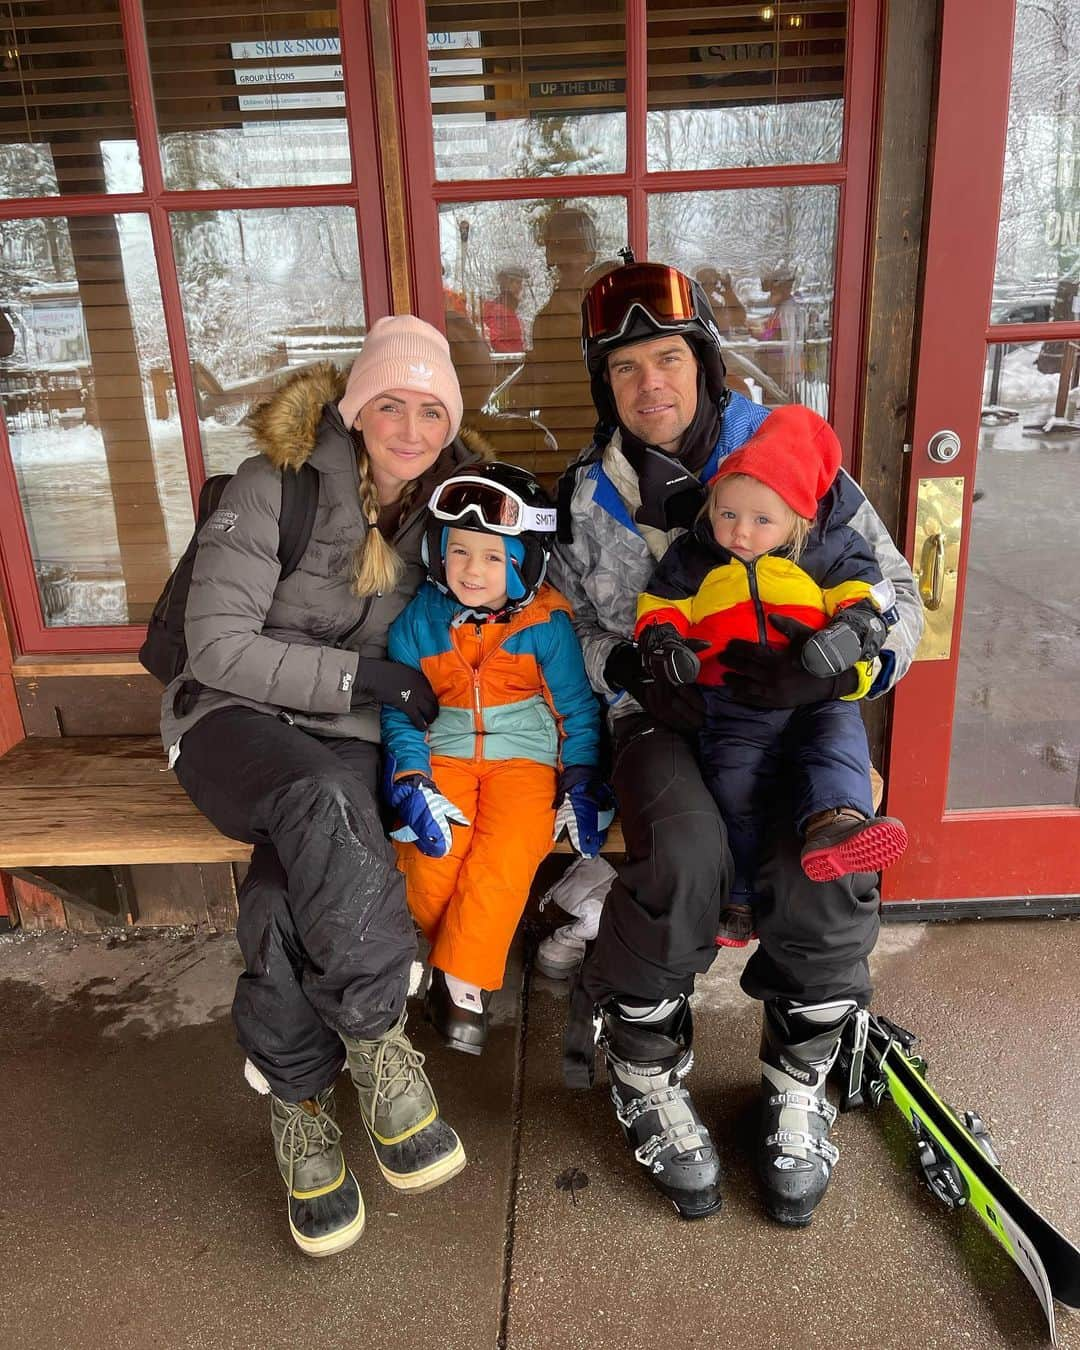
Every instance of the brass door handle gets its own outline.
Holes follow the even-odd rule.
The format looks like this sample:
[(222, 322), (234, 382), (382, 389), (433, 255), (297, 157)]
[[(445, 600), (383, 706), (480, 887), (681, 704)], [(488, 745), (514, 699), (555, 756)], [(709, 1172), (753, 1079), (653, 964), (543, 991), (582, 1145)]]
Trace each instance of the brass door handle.
[(941, 608), (942, 604), (946, 569), (945, 564), (946, 552), (944, 535), (939, 531), (927, 536), (922, 547), (919, 568), (919, 590), (925, 608), (930, 611), (935, 611)]

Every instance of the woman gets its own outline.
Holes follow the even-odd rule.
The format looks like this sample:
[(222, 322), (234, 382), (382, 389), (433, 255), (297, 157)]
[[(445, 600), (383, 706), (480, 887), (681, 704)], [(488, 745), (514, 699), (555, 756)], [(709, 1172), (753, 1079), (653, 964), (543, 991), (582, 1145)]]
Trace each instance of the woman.
[[(380, 1170), (393, 1187), (416, 1192), (445, 1182), (466, 1164), (461, 1142), (441, 1116), (422, 1063), (404, 1032), (408, 975), (417, 947), (393, 850), (383, 833), (377, 802), (380, 703), (400, 708), (423, 730), (437, 713), (436, 701), (423, 674), (385, 659), (387, 628), (419, 586), (425, 504), (434, 486), (455, 469), (480, 457), (458, 439), (463, 402), (446, 341), (430, 324), (399, 315), (375, 323), (346, 381), (330, 364), (296, 375), (248, 418), (262, 451), (243, 463), (202, 531), (186, 609), (187, 669), (165, 690), (161, 731), (179, 780), (198, 807), (226, 834), (255, 844), (251, 866), (239, 894), (238, 938), (246, 963), (232, 1008), (251, 1083), (271, 1096), (271, 1125), (277, 1162), (288, 1189), (289, 1226), (299, 1247), (313, 1256), (339, 1252), (357, 1240), (364, 1225), (364, 1201), (341, 1153), (332, 1084), (347, 1062)], [(319, 472), (319, 501), (310, 539), (299, 566), (282, 581), (277, 553), (282, 476), (306, 463)]]

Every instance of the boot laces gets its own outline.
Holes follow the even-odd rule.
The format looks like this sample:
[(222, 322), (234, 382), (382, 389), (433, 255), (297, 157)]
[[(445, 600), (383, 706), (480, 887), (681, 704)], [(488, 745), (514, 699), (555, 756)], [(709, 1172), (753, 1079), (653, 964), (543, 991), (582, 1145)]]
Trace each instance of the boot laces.
[(288, 1187), (292, 1192), (296, 1166), (311, 1156), (333, 1147), (341, 1140), (342, 1129), (330, 1114), (321, 1107), (316, 1115), (311, 1115), (299, 1104), (290, 1104), (291, 1110), (283, 1130), (280, 1148), (288, 1164)]
[(389, 1033), (379, 1044), (372, 1070), (373, 1084), (373, 1114), (381, 1103), (388, 1104), (406, 1092), (419, 1080), (426, 1083), (426, 1076), (423, 1071), (425, 1056), (414, 1048), (402, 1030)]

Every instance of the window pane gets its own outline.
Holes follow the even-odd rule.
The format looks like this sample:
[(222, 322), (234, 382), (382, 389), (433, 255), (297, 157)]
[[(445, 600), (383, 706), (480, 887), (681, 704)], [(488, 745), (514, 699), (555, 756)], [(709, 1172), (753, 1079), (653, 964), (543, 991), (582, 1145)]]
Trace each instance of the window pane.
[(184, 189), (300, 185), (351, 181), (351, 170), (336, 6), (314, 0), (268, 3), (254, 0), (223, 6), (219, 17), (204, 5), (186, 10), (168, 0), (145, 0), (144, 8), (166, 187)]
[(1070, 504), (1080, 501), (1080, 429), (1077, 343), (993, 346), (988, 353), (961, 634), (947, 804), (948, 809), (1080, 805), (1080, 627), (1077, 616), (1077, 578), (1080, 574), (1080, 542)]
[(429, 0), (426, 6), (436, 169), (438, 179), (533, 177), (623, 171), (625, 164), (625, 21), (623, 0), (501, 0), (461, 3), (457, 0)]
[(245, 414), (291, 372), (328, 360), (347, 366), (359, 349), (365, 326), (355, 214), (344, 206), (175, 213), (171, 222), (199, 411), (207, 473), (231, 472), (253, 449), (249, 435), (240, 424)]
[[(135, 139), (118, 4), (115, 0), (100, 0), (75, 16), (43, 15), (38, 6), (5, 5), (0, 13), (0, 199), (64, 194), (140, 191), (143, 183)], [(32, 18), (15, 12), (28, 7), (38, 11)]]
[(1080, 316), (1080, 88), (1075, 75), (1080, 56), (1080, 3), (1076, 0), (1063, 0), (1051, 6), (1019, 3), (1016, 8), (1012, 76), (996, 273), (991, 318), (993, 322), (1076, 321)]
[(789, 0), (775, 4), (750, 5), (728, 1), (678, 7), (648, 4), (648, 168), (653, 171), (837, 162), (841, 150), (847, 15), (845, 0), (823, 3)]
[[(181, 437), (176, 417), (158, 420), (154, 395), (170, 365), (148, 219), (135, 215), (9, 221), (5, 226), (6, 290), (2, 297), (13, 337), (11, 354), (0, 361), (0, 391), (45, 619), (50, 626), (145, 623), (165, 579), (185, 545), (193, 523)], [(13, 236), (18, 248), (6, 250)]]
[(832, 186), (805, 186), (657, 195), (649, 199), (650, 258), (670, 262), (698, 278), (709, 295), (724, 344), (729, 383), (767, 405), (802, 402), (828, 417), (830, 359), (838, 189)]
[(463, 391), (467, 421), (493, 443), (500, 457), (515, 459), (536, 473), (553, 474), (589, 442), (596, 418), (582, 357), (580, 309), (583, 293), (626, 240), (626, 206), (624, 198), (592, 198), (488, 202), (444, 205), (440, 214), (446, 329)]

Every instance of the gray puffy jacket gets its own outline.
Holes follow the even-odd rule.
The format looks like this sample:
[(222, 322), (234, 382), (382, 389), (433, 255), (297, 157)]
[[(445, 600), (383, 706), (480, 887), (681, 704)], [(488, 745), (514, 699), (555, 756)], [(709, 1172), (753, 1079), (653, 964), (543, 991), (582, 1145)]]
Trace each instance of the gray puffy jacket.
[[(351, 589), (352, 557), (367, 528), (360, 509), (358, 469), (354, 444), (336, 409), (346, 378), (333, 365), (324, 364), (295, 375), (251, 418), (260, 452), (243, 462), (226, 488), (217, 511), (202, 528), (186, 609), (187, 667), (167, 688), (162, 699), (161, 732), (166, 750), (177, 745), (186, 730), (215, 709), (236, 704), (290, 717), (298, 725), (325, 735), (380, 740), (379, 708), (375, 701), (351, 707), (351, 692), (361, 659), (385, 657), (388, 627), (419, 587), (424, 574), (420, 559), (427, 500), (434, 486), (458, 466), (483, 458), (483, 441), (467, 430), (446, 449), (422, 480), (393, 541), (407, 566), (395, 590), (360, 600)], [(318, 506), (309, 543), (294, 573), (281, 581), (278, 549), (282, 470), (308, 462), (319, 472)]]

